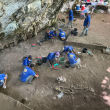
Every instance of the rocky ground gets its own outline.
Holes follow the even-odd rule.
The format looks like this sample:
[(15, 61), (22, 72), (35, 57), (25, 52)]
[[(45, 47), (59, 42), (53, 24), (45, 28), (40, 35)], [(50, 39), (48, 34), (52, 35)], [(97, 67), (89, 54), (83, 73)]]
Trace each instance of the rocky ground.
[[(2, 51), (1, 51), (0, 55), (1, 71), (3, 68), (4, 72), (4, 73), (8, 74), (9, 78), (8, 77), (7, 87), (5, 90), (1, 88), (0, 91), (20, 101), (25, 98), (27, 98), (27, 102), (25, 104), (35, 110), (43, 110), (41, 109), (48, 110), (72, 110), (70, 109), (77, 110), (109, 110), (110, 108), (109, 106), (105, 104), (106, 101), (101, 97), (103, 91), (106, 91), (109, 96), (110, 92), (109, 94), (109, 88), (103, 90), (101, 87), (101, 83), (104, 78), (106, 77), (110, 78), (110, 74), (105, 70), (110, 66), (110, 55), (104, 54), (99, 50), (91, 49), (87, 49), (90, 51), (95, 55), (93, 56), (86, 54), (77, 54), (76, 56), (80, 58), (82, 62), (83, 68), (75, 69), (71, 68), (65, 68), (65, 66), (64, 65), (59, 67), (58, 70), (54, 70), (46, 64), (40, 66), (36, 66), (34, 71), (40, 76), (39, 78), (34, 80), (31, 85), (30, 85), (26, 83), (22, 83), (18, 78), (19, 74), (23, 71), (22, 64), (22, 57), (31, 54), (35, 60), (36, 57), (43, 56), (47, 56), (49, 52), (53, 52), (61, 49), (64, 45), (64, 43), (60, 41), (57, 37), (54, 44), (53, 44), (49, 41), (44, 42), (42, 46), (37, 45), (34, 47), (31, 46), (31, 44), (35, 43), (39, 40), (44, 37), (45, 33), (45, 30), (38, 34), (37, 38), (33, 38), (26, 41), (27, 42), (22, 42), (18, 44), (18, 46), (8, 48)], [(92, 21), (96, 21), (92, 22), (90, 30), (94, 29), (93, 25), (95, 25), (96, 29), (101, 30), (103, 26), (102, 21), (99, 22), (99, 15), (102, 19), (104, 15), (102, 15), (98, 14), (93, 17), (92, 16)], [(62, 91), (65, 92), (67, 89), (68, 91), (67, 95), (66, 92), (60, 100), (56, 96), (61, 92), (54, 90), (55, 86), (66, 88)], [(56, 78), (60, 76), (64, 76), (67, 80), (65, 83), (57, 83)], [(75, 93), (75, 89), (73, 89), (73, 91), (70, 95), (70, 87), (80, 88)], [(77, 51), (75, 52), (81, 51), (83, 47), (75, 47), (73, 48)], [(67, 35), (70, 31), (70, 29), (64, 28)], [(90, 33), (94, 36), (97, 31), (95, 31)], [(83, 20), (77, 19), (77, 20), (83, 24)], [(82, 26), (79, 24), (77, 24), (77, 28), (79, 28)], [(107, 40), (105, 37), (104, 42), (108, 42), (108, 38)], [(94, 37), (90, 37), (90, 42), (92, 38), (94, 39)], [(100, 25), (96, 25), (97, 21)], [(85, 91), (81, 89), (86, 88)], [(107, 28), (103, 28), (104, 31)], [(79, 34), (77, 37), (79, 37), (80, 33)], [(109, 34), (109, 30), (108, 33), (105, 34)], [(76, 27), (75, 24), (74, 27)]]

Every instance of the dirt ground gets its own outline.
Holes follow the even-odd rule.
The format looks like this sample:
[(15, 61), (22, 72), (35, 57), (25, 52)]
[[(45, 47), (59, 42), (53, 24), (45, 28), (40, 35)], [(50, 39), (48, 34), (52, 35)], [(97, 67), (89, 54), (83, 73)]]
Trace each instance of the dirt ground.
[[(40, 66), (36, 65), (35, 70), (34, 68), (35, 73), (40, 75), (40, 77), (39, 78), (34, 80), (31, 84), (24, 83), (19, 80), (18, 77), (21, 73), (23, 69), (22, 64), (22, 57), (26, 56), (31, 54), (34, 58), (42, 56), (47, 56), (49, 52), (54, 52), (61, 49), (64, 45), (64, 43), (58, 39), (56, 39), (54, 44), (53, 44), (49, 41), (44, 42), (42, 46), (36, 45), (35, 47), (31, 47), (31, 44), (35, 43), (39, 40), (44, 37), (45, 33), (45, 30), (38, 34), (37, 38), (33, 38), (26, 41), (27, 42), (22, 42), (18, 44), (18, 46), (8, 48), (2, 51), (1, 51), (0, 55), (1, 71), (2, 69), (5, 71), (4, 73), (8, 74), (9, 78), (8, 77), (7, 87), (5, 90), (1, 88), (0, 91), (1, 92), (10, 96), (17, 100), (21, 101), (23, 98), (27, 98), (27, 102), (25, 104), (31, 108), (35, 110), (88, 110), (109, 110), (110, 108), (109, 106), (104, 103), (106, 102), (101, 96), (102, 92), (104, 91), (101, 87), (101, 83), (104, 78), (106, 77), (110, 78), (110, 74), (106, 70), (110, 65), (110, 55), (104, 54), (99, 50), (91, 49), (87, 49), (90, 51), (95, 55), (91, 56), (87, 54), (76, 54), (77, 58), (81, 58), (82, 66), (83, 64), (84, 68), (74, 69), (70, 67), (71, 68), (67, 68), (66, 69), (64, 65), (59, 67), (58, 70), (54, 70), (46, 64), (44, 64)], [(60, 87), (66, 87), (69, 91), (71, 86), (79, 89), (83, 88), (88, 87), (92, 89), (92, 92), (84, 90), (81, 93), (81, 90), (78, 90), (76, 94), (66, 94), (66, 92), (60, 100), (56, 97), (60, 92), (54, 90), (55, 86)], [(98, 22), (99, 20), (99, 15), (102, 19), (104, 15), (97, 14), (97, 15), (94, 16), (97, 16), (92, 18), (92, 20), (96, 21), (91, 24), (94, 25), (97, 29), (101, 30), (103, 25), (99, 21), (100, 26), (95, 24), (97, 20)], [(68, 80), (64, 83), (59, 83), (55, 80), (60, 76), (63, 76)], [(76, 52), (81, 51), (83, 47), (74, 47), (74, 48)], [(65, 28), (66, 33), (67, 35), (70, 30), (66, 28)], [(105, 88), (105, 92), (106, 90), (108, 94), (110, 94), (110, 90)], [(90, 33), (94, 36), (97, 31)], [(80, 24), (77, 24), (77, 28), (81, 28)], [(108, 42), (108, 39), (104, 39), (104, 42)], [(78, 19), (78, 21), (82, 22), (83, 24), (83, 20)], [(93, 26), (92, 25), (91, 30), (95, 28)], [(108, 33), (105, 34), (109, 34), (109, 31)]]

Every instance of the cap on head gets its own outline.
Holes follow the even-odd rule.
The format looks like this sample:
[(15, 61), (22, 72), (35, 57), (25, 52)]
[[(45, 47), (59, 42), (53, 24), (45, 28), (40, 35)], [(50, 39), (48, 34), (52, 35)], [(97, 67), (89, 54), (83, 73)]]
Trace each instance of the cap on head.
[(58, 52), (56, 52), (56, 56), (59, 57), (60, 55), (60, 53)]
[(34, 64), (31, 64), (30, 67), (31, 68), (35, 66)]
[(62, 30), (63, 29), (59, 29), (60, 33)]
[(31, 60), (32, 60), (32, 56), (30, 55), (27, 57)]
[(47, 34), (48, 33), (51, 31), (47, 30)]

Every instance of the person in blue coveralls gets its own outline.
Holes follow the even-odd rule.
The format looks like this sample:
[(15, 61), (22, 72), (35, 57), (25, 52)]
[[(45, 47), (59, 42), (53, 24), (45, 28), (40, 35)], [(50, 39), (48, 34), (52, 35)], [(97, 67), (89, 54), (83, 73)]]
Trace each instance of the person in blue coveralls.
[(49, 40), (50, 39), (54, 39), (57, 35), (57, 31), (56, 33), (55, 29), (52, 29), (55, 31), (51, 31), (47, 30), (45, 37), (40, 41), (38, 41), (38, 42), (41, 46), (43, 42)]
[(74, 16), (73, 15), (73, 11), (70, 7), (69, 10), (69, 21), (67, 27), (69, 27), (70, 22), (71, 24), (71, 28), (73, 28), (73, 22)]
[(85, 18), (83, 26), (84, 26), (84, 29), (81, 36), (84, 36), (84, 33), (87, 37), (88, 33), (88, 29), (90, 25), (91, 19), (90, 14), (89, 16), (89, 12), (85, 14), (86, 16), (86, 18)]
[(59, 52), (52, 52), (54, 53), (49, 53), (47, 57), (47, 62), (48, 60), (51, 65), (52, 67), (52, 65), (55, 61), (55, 58), (59, 58), (60, 54)]
[(66, 36), (64, 31), (61, 30), (63, 29), (59, 29), (60, 33), (59, 34), (59, 39), (62, 41), (66, 41), (68, 37), (69, 36)]
[(76, 53), (73, 48), (72, 46), (64, 46), (61, 50), (60, 52), (61, 54), (65, 52), (66, 53), (70, 52), (68, 51), (73, 51), (71, 52)]
[(30, 55), (24, 59), (23, 61), (23, 65), (24, 69), (26, 66), (30, 66), (30, 65), (32, 62), (32, 56)]
[(4, 85), (3, 86), (3, 88), (6, 88), (6, 84), (7, 78), (8, 76), (5, 74), (0, 74), (0, 86)]
[(68, 56), (69, 61), (71, 65), (73, 68), (78, 67), (81, 65), (81, 61), (80, 58), (76, 59), (76, 55), (71, 52), (73, 51), (69, 51)]
[(27, 83), (31, 84), (32, 81), (34, 77), (38, 78), (39, 77), (38, 73), (37, 76), (33, 70), (35, 65), (33, 64), (32, 63), (29, 67), (25, 67), (23, 71), (20, 76), (20, 80), (23, 82), (27, 82)]

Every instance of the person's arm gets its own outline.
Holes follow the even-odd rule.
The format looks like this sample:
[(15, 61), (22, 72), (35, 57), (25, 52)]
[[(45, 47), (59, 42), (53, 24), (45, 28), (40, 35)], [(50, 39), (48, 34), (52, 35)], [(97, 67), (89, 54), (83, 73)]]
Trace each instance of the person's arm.
[(88, 23), (86, 27), (87, 28), (88, 28), (89, 22)]
[(73, 52), (74, 53), (76, 54), (77, 53), (73, 50), (75, 49), (72, 50)]
[(4, 85), (6, 85), (7, 77), (5, 77), (5, 78), (4, 81), (5, 79)]
[(55, 39), (57, 37), (57, 33), (55, 33)]
[(88, 23), (86, 27), (87, 29), (88, 27), (88, 26), (90, 23), (90, 19), (91, 19), (89, 15), (88, 17)]
[(40, 77), (38, 76), (40, 75), (35, 75), (36, 78)]

